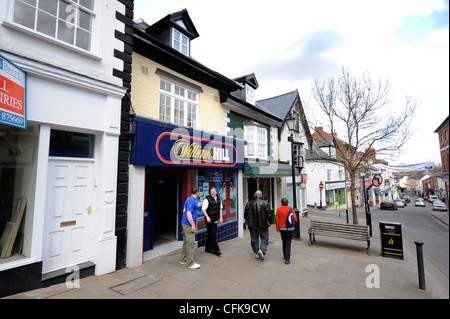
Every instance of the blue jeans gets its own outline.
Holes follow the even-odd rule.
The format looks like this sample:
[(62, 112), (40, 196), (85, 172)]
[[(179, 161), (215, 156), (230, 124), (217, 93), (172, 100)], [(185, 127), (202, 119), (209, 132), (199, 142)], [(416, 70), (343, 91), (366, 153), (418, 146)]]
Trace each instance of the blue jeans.
[(265, 254), (266, 253), (269, 242), (269, 228), (250, 227), (251, 245), (252, 249), (255, 254), (260, 250)]

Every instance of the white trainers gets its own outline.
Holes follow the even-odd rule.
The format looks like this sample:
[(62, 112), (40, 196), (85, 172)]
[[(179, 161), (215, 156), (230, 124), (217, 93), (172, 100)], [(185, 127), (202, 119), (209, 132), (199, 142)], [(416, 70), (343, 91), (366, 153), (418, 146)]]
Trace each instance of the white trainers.
[(262, 262), (264, 259), (264, 253), (260, 250), (258, 250), (258, 253), (257, 253), (259, 257), (259, 258)]
[(195, 263), (189, 267), (187, 268), (192, 269), (196, 269), (200, 268), (200, 264)]

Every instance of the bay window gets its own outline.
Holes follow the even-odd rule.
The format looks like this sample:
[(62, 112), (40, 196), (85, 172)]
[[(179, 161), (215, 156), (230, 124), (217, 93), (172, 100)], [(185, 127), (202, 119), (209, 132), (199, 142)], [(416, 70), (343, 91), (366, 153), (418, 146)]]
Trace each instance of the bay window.
[[(247, 142), (245, 154), (246, 157), (255, 157), (264, 159), (268, 159), (268, 149), (267, 128), (256, 123), (252, 121), (251, 121), (244, 122), (244, 138)], [(249, 124), (248, 122), (253, 122)]]

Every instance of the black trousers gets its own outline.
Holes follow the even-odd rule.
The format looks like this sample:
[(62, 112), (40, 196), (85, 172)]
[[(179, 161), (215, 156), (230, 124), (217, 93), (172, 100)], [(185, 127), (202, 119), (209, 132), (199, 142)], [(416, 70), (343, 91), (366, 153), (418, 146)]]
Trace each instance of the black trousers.
[(294, 235), (294, 230), (280, 230), (281, 237), (282, 241), (282, 248), (284, 259), (290, 261), (292, 239)]
[(207, 237), (206, 241), (205, 250), (207, 252), (211, 252), (216, 253), (220, 251), (220, 249), (217, 242), (217, 223), (213, 222), (208, 223), (207, 221), (206, 225), (207, 231)]

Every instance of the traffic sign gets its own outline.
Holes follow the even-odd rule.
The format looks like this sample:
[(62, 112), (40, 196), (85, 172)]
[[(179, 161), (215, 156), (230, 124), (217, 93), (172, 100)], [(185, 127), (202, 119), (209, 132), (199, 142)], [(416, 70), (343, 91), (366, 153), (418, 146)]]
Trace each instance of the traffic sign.
[(319, 188), (322, 189), (324, 188), (324, 184), (322, 182), (319, 184)]
[(378, 174), (374, 175), (374, 176), (372, 180), (373, 186), (378, 187), (383, 183), (383, 179), (381, 175)]

